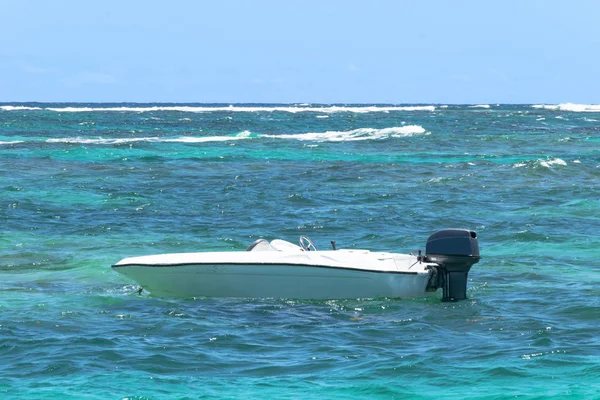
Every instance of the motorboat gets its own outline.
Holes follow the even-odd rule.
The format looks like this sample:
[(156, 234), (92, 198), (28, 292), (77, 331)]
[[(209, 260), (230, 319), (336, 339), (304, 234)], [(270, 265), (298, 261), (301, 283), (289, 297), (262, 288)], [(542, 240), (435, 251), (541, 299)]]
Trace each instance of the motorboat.
[(258, 239), (244, 251), (204, 252), (151, 255), (126, 258), (112, 265), (113, 269), (131, 279), (154, 296), (165, 297), (227, 297), (260, 298), (322, 299), (377, 298), (413, 298), (429, 296), (442, 288), (442, 301), (453, 301), (466, 299), (467, 276), (472, 265), (478, 262), (480, 257), (476, 231), (461, 229), (444, 229), (433, 234), (427, 240), (425, 252), (404, 254), (355, 249), (336, 249), (335, 240), (331, 242), (331, 250), (318, 250), (313, 241), (302, 235), (298, 245), (281, 239), (272, 240)]

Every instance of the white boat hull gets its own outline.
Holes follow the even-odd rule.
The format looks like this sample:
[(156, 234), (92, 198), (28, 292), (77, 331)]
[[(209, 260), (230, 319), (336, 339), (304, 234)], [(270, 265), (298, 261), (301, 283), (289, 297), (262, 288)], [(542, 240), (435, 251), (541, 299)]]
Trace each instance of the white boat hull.
[(406, 298), (428, 296), (427, 286), (431, 271), (426, 263), (420, 263), (415, 256), (391, 253), (379, 253), (366, 250), (302, 251), (285, 242), (282, 250), (239, 252), (218, 252), (168, 254), (127, 258), (114, 265), (115, 270), (137, 282), (140, 286), (154, 295), (174, 297), (240, 297), (259, 298), (264, 297), (310, 299), (377, 298), (385, 297)]
[(301, 265), (227, 265), (220, 264), (214, 265), (144, 266), (134, 266), (118, 267), (117, 271), (132, 279), (154, 295), (162, 296), (193, 297), (225, 297), (319, 299), (377, 298), (387, 297), (392, 298), (411, 298), (427, 296), (432, 293), (426, 291), (429, 275), (428, 271), (414, 272), (380, 272)]

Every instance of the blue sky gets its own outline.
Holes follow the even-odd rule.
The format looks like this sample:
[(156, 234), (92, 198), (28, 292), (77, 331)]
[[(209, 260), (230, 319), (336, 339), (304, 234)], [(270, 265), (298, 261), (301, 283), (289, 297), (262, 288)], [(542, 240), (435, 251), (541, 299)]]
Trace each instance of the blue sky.
[(508, 0), (501, 1), (427, 0), (218, 0), (172, 0), (166, 1), (144, 0), (0, 0), (0, 102), (40, 101), (89, 102), (197, 102), (420, 103), (600, 103), (600, 1)]

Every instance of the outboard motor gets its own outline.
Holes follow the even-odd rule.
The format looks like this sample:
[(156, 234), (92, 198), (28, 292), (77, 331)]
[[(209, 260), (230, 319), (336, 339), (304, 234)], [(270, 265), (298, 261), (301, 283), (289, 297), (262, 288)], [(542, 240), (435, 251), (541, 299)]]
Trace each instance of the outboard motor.
[(426, 261), (438, 264), (437, 270), (438, 282), (437, 287), (441, 286), (443, 289), (443, 296), (442, 301), (456, 301), (466, 299), (466, 290), (468, 273), (472, 265), (476, 263), (480, 260), (479, 246), (476, 231), (461, 229), (445, 229), (435, 233), (428, 238), (426, 246)]

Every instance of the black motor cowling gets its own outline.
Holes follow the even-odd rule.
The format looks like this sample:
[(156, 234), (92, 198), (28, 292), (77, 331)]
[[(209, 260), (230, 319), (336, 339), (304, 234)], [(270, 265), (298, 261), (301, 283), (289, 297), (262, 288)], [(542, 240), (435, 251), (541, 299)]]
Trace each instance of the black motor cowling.
[(480, 257), (478, 241), (476, 232), (470, 230), (460, 229), (445, 229), (435, 233), (428, 238), (426, 246), (426, 257), (427, 261), (438, 264), (438, 283), (437, 287), (443, 287), (443, 301), (456, 301), (466, 299), (466, 289), (468, 274), (471, 266), (479, 261)]

